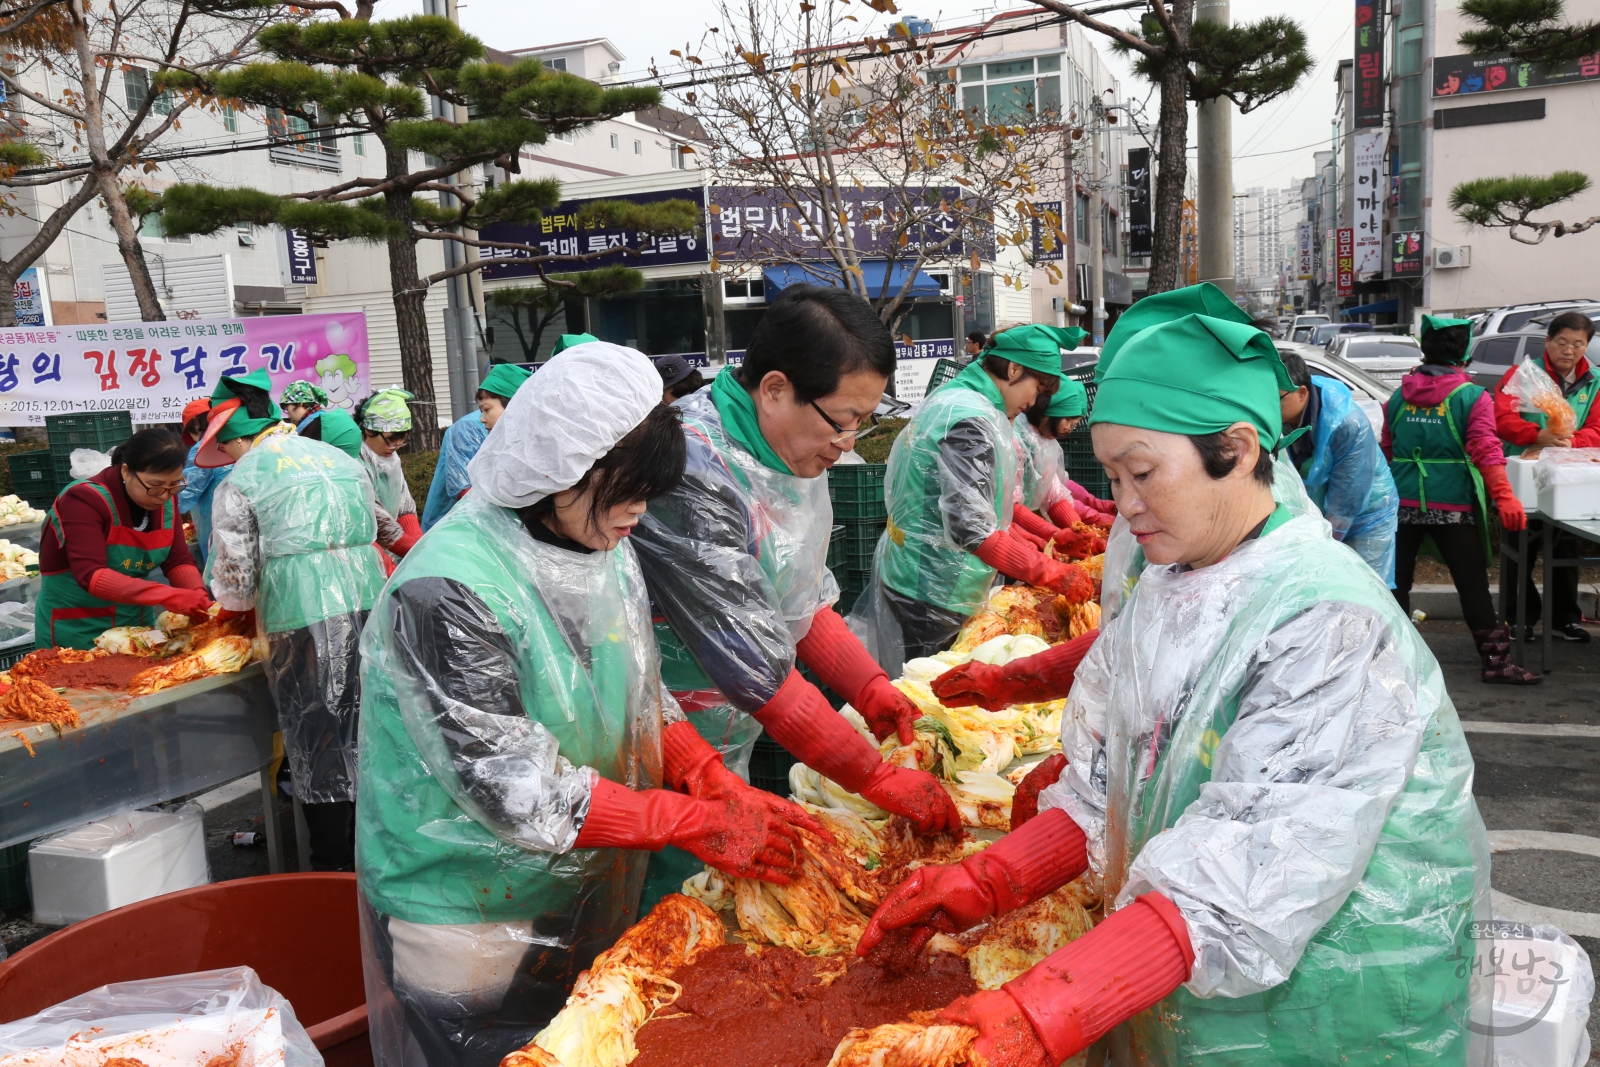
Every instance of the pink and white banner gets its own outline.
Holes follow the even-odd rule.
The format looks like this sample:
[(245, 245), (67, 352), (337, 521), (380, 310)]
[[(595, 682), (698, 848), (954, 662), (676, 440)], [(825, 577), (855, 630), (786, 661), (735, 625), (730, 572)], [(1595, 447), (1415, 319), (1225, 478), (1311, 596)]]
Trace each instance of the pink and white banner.
[(240, 375), (264, 368), (272, 380), (274, 397), (290, 382), (302, 378), (326, 388), (334, 405), (350, 410), (371, 391), (367, 327), (364, 312), (201, 320), (0, 329), (0, 426), (42, 425), (47, 415), (129, 409), (135, 423), (177, 423), (187, 402), (212, 393), (220, 377)]

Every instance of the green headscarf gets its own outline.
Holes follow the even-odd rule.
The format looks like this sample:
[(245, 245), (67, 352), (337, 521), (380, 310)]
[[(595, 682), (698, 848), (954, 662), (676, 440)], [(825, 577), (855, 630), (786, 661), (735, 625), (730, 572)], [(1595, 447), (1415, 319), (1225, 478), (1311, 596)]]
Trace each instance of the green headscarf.
[(1076, 349), (1086, 334), (1082, 329), (1075, 327), (1056, 327), (1034, 324), (1010, 329), (994, 337), (982, 355), (996, 355), (1040, 373), (1058, 376), (1062, 374), (1061, 349)]
[(1425, 336), (1432, 331), (1456, 327), (1466, 327), (1470, 329), (1472, 323), (1470, 319), (1430, 315), (1425, 314), (1421, 318), (1419, 336)]
[(1272, 449), (1282, 433), (1280, 394), (1294, 388), (1269, 335), (1250, 325), (1197, 313), (1146, 328), (1127, 340), (1115, 362), (1099, 384), (1091, 424), (1111, 423), (1187, 435), (1217, 433), (1242, 420), (1256, 426), (1262, 447)]
[(392, 433), (409, 432), (412, 427), (412, 414), (406, 402), (413, 398), (413, 394), (403, 389), (391, 388), (376, 392), (363, 407), (361, 417), (361, 428), (368, 433)]
[(225, 401), (241, 397), (232, 387), (233, 382), (260, 389), (268, 395), (269, 408), (268, 415), (263, 418), (252, 418), (244, 406), (236, 408), (214, 438), (219, 443), (243, 437), (253, 437), (283, 418), (282, 410), (270, 398), (271, 380), (266, 368), (262, 368), (245, 375), (221, 378), (212, 395), (213, 407)]
[(1123, 312), (1111, 329), (1102, 347), (1095, 375), (1096, 382), (1102, 380), (1114, 357), (1133, 336), (1152, 326), (1193, 314), (1244, 324), (1251, 323), (1251, 317), (1214, 284), (1207, 282), (1144, 297)]
[(1075, 379), (1063, 377), (1057, 391), (1053, 396), (1045, 413), (1047, 418), (1065, 418), (1083, 416), (1088, 413), (1088, 401), (1086, 387)]
[(567, 349), (581, 344), (597, 342), (599, 339), (588, 333), (562, 334), (553, 349), (551, 355), (556, 355)]
[(330, 401), (329, 394), (320, 386), (304, 380), (296, 380), (286, 386), (280, 398), (280, 403), (286, 405), (326, 406)]
[(479, 389), (503, 397), (508, 400), (531, 375), (530, 370), (510, 364), (495, 364), (480, 383)]
[(747, 391), (737, 380), (737, 371), (729, 366), (716, 375), (711, 388), (712, 400), (722, 420), (724, 431), (769, 469), (788, 475), (793, 473), (767, 442), (760, 431), (758, 417), (753, 400)]

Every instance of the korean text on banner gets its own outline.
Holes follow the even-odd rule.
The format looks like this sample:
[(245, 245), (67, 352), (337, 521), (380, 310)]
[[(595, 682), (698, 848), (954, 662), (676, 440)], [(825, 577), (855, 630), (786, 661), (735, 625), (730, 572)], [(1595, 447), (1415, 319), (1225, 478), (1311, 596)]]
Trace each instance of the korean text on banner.
[(47, 291), (38, 267), (28, 267), (18, 278), (14, 286), (14, 304), (15, 324), (20, 327), (51, 325), (53, 320)]
[(1354, 126), (1357, 130), (1382, 126), (1384, 121), (1384, 38), (1383, 15), (1387, 4), (1382, 0), (1357, 0), (1355, 9), (1354, 102)]
[(1353, 269), (1357, 276), (1382, 271), (1382, 205), (1383, 153), (1387, 138), (1386, 132), (1382, 128), (1370, 130), (1358, 130), (1353, 137), (1354, 158), (1352, 177), (1354, 188), (1354, 260)]
[(330, 394), (331, 404), (349, 411), (371, 391), (367, 323), (363, 312), (0, 330), (0, 426), (41, 425), (46, 415), (130, 409), (134, 423), (176, 423), (188, 401), (211, 394), (219, 378), (266, 369), (276, 394), (291, 380), (306, 379), (319, 383)]
[(1341, 227), (1336, 230), (1336, 274), (1337, 295), (1341, 297), (1353, 295), (1354, 279), (1353, 265), (1354, 259), (1354, 230), (1350, 227)]

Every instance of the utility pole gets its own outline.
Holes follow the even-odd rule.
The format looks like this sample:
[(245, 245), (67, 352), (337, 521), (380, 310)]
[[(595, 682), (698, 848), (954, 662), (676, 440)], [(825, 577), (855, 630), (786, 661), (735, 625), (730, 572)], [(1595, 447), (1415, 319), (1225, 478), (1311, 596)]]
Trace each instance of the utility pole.
[[(1231, 101), (1224, 97), (1198, 104), (1197, 110), (1198, 162), (1198, 188), (1199, 272), (1201, 281), (1210, 281), (1230, 296), (1235, 295), (1235, 274), (1233, 232)], [(1228, 26), (1231, 18), (1229, 0), (1198, 0), (1195, 11), (1195, 21), (1209, 20)]]
[[(470, 284), (466, 275), (459, 275), (445, 280), (447, 301), (445, 316), (447, 373), (450, 385), (451, 421), (463, 417), (472, 410), (481, 375), (476, 341), (477, 335)], [(453, 241), (443, 241), (442, 246), (446, 269), (462, 265), (469, 258), (476, 259), (476, 249), (470, 249)], [(424, 14), (445, 17), (459, 26), (458, 0), (423, 0)], [(432, 106), (435, 117), (458, 123), (466, 120), (465, 109), (434, 96)], [(445, 184), (462, 185), (470, 182), (470, 173), (462, 172), (451, 176)], [(440, 193), (440, 206), (449, 209), (460, 203), (453, 194)]]

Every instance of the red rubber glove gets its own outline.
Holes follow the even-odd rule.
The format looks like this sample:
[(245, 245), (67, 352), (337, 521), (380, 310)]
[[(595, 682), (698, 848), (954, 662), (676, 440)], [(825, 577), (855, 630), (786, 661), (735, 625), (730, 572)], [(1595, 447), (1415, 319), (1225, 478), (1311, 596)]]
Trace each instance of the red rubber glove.
[(957, 933), (990, 918), (1030, 904), (1073, 880), (1087, 868), (1086, 835), (1064, 811), (1053, 809), (983, 851), (955, 865), (920, 867), (895, 889), (878, 908), (858, 944), (856, 954), (866, 956), (888, 932), (915, 925), (925, 925), (946, 933)]
[(960, 815), (948, 793), (930, 773), (884, 764), (875, 748), (828, 705), (818, 689), (792, 671), (771, 701), (753, 715), (778, 743), (810, 767), (888, 811), (907, 817), (921, 833), (930, 835), (960, 828)]
[(1527, 519), (1525, 510), (1510, 487), (1504, 466), (1479, 467), (1484, 483), (1497, 510), (1502, 528), (1512, 531), (1521, 531), (1527, 527)]
[(1042, 652), (1000, 666), (973, 661), (956, 667), (934, 679), (929, 687), (945, 706), (956, 707), (976, 705), (989, 710), (999, 710), (1014, 704), (1046, 702), (1068, 696), (1076, 671), (1099, 634), (1096, 629)]
[(1117, 507), (1114, 500), (1090, 497), (1090, 500), (1093, 505), (1094, 509), (1113, 518), (1117, 515)]
[(1094, 598), (1093, 582), (1082, 568), (1050, 559), (1012, 538), (1007, 530), (1000, 530), (988, 537), (974, 554), (985, 563), (1009, 577), (1027, 582), (1032, 585), (1052, 589), (1077, 603)]
[(1038, 814), (1038, 796), (1046, 788), (1055, 783), (1069, 763), (1063, 753), (1055, 753), (1034, 766), (1025, 777), (1014, 793), (1009, 830), (1014, 833)]
[(672, 788), (701, 800), (737, 800), (764, 809), (793, 826), (799, 826), (831, 842), (834, 838), (823, 825), (798, 805), (767, 791), (754, 788), (726, 767), (720, 754), (686, 720), (667, 725), (662, 733), (665, 782)]
[(1085, 529), (1066, 529), (1059, 532), (1053, 541), (1057, 554), (1077, 561), (1104, 552), (1105, 542), (1102, 537)]
[(389, 546), (390, 551), (396, 555), (403, 557), (420, 539), (423, 533), (415, 513), (408, 513), (398, 517), (397, 521), (403, 531), (403, 536)]
[(657, 850), (669, 844), (684, 849), (716, 869), (734, 877), (752, 878), (787, 885), (796, 871), (797, 831), (767, 809), (738, 800), (712, 801), (696, 799), (663, 789), (634, 790), (597, 776), (590, 797), (590, 806), (574, 845), (578, 848), (619, 848)]
[(1060, 529), (1071, 529), (1076, 522), (1081, 521), (1078, 512), (1071, 500), (1064, 498), (1051, 503), (1048, 507), (1047, 513), (1052, 522)]
[(163, 568), (170, 584), (175, 588), (192, 589), (199, 589), (204, 588), (204, 580), (198, 567), (192, 564), (183, 564), (168, 570)]
[(808, 635), (796, 645), (798, 656), (826, 685), (845, 698), (864, 718), (873, 734), (880, 742), (894, 732), (903, 746), (913, 742), (913, 723), (922, 715), (916, 706), (890, 682), (886, 673), (871, 657), (841, 616), (830, 606), (816, 611)]
[(971, 1050), (969, 1062), (984, 1064), (988, 1067), (1053, 1067), (1058, 1061), (1052, 1058), (1015, 998), (1004, 988), (979, 992), (956, 1000), (939, 1013), (937, 1021), (975, 1027), (980, 1033)]
[[(1052, 1063), (1058, 1063), (1083, 1050), (1113, 1027), (1160, 1002), (1190, 977), (1194, 955), (1183, 916), (1172, 902), (1159, 893), (1149, 893), (1111, 915), (1083, 937), (1056, 952), (1001, 988), (1014, 999)], [(974, 1050), (1028, 1043), (1013, 1025), (990, 1014), (992, 1031), (978, 1022), (981, 1033)], [(941, 1021), (955, 1021), (967, 1011), (958, 1001), (940, 1015)], [(990, 1064), (1007, 1062), (990, 1058)]]
[(1032, 535), (1036, 539), (1047, 543), (1062, 531), (1056, 526), (1039, 517), (1033, 510), (1020, 506), (1014, 507), (1013, 532), (1020, 530)]
[(1014, 524), (1010, 529), (1011, 536), (1028, 546), (1043, 552), (1049, 542), (1045, 539), (1041, 538)]
[(177, 614), (194, 615), (204, 611), (211, 605), (212, 600), (204, 588), (176, 588), (164, 584), (125, 575), (103, 567), (91, 576), (88, 592), (92, 595), (111, 602), (164, 608)]

